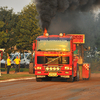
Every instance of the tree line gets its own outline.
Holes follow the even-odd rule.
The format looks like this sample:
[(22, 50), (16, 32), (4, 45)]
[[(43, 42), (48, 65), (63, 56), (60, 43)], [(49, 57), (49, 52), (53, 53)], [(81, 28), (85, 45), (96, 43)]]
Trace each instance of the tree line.
[(42, 31), (38, 23), (38, 19), (36, 18), (38, 15), (35, 4), (32, 3), (28, 5), (23, 8), (22, 11), (16, 14), (13, 11), (13, 7), (12, 9), (8, 9), (8, 7), (1, 7), (0, 10), (0, 48), (5, 48), (5, 52), (8, 53), (12, 53), (10, 52), (14, 51), (14, 46), (16, 46), (18, 51), (24, 52), (22, 51), (24, 50), (28, 50), (32, 51), (32, 44), (34, 40), (35, 40), (37, 36), (41, 35)]

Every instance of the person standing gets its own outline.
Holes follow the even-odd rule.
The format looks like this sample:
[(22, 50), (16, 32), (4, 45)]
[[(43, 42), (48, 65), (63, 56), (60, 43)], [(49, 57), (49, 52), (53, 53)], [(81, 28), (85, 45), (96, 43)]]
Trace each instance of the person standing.
[(15, 67), (15, 73), (18, 72), (19, 72), (19, 68), (20, 60), (18, 57), (18, 56), (14, 59)]
[(10, 56), (8, 56), (7, 61), (7, 74), (9, 74), (9, 71), (11, 67), (11, 63)]

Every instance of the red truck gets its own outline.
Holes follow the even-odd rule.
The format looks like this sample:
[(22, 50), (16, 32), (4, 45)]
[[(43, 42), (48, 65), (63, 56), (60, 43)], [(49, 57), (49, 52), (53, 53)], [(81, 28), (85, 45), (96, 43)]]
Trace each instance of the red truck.
[[(80, 77), (80, 73), (83, 77), (82, 71), (80, 72), (80, 69), (78, 63), (79, 59), (79, 55), (78, 54), (74, 54), (74, 52), (76, 49), (77, 44), (84, 44), (84, 34), (82, 35), (77, 34), (75, 35), (70, 34), (66, 35), (61, 33), (58, 35), (49, 35), (45, 29), (43, 36), (38, 36), (35, 43), (33, 43), (33, 50), (35, 50), (35, 62), (34, 60), (35, 65), (34, 67), (35, 69), (36, 81), (39, 82), (43, 80), (43, 79), (47, 80), (51, 80), (54, 77), (60, 77), (64, 78), (69, 82), (73, 82), (74, 80), (78, 81)], [(85, 71), (87, 72), (83, 73), (87, 75), (83, 78), (86, 79), (90, 78), (88, 77), (90, 76), (86, 73), (90, 73), (89, 72)], [(81, 64), (80, 65), (81, 67)]]

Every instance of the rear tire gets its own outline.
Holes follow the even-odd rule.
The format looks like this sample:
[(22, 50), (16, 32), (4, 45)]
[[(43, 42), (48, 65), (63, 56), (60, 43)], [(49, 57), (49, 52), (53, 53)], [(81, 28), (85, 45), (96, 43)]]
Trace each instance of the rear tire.
[(77, 75), (75, 77), (75, 81), (79, 81), (79, 68), (77, 63)]

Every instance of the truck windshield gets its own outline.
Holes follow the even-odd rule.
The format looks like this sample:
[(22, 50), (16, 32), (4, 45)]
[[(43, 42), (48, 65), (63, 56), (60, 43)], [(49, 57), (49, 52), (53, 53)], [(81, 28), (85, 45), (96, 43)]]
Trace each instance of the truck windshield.
[(70, 51), (70, 41), (64, 40), (39, 40), (41, 41), (37, 41), (37, 51)]

